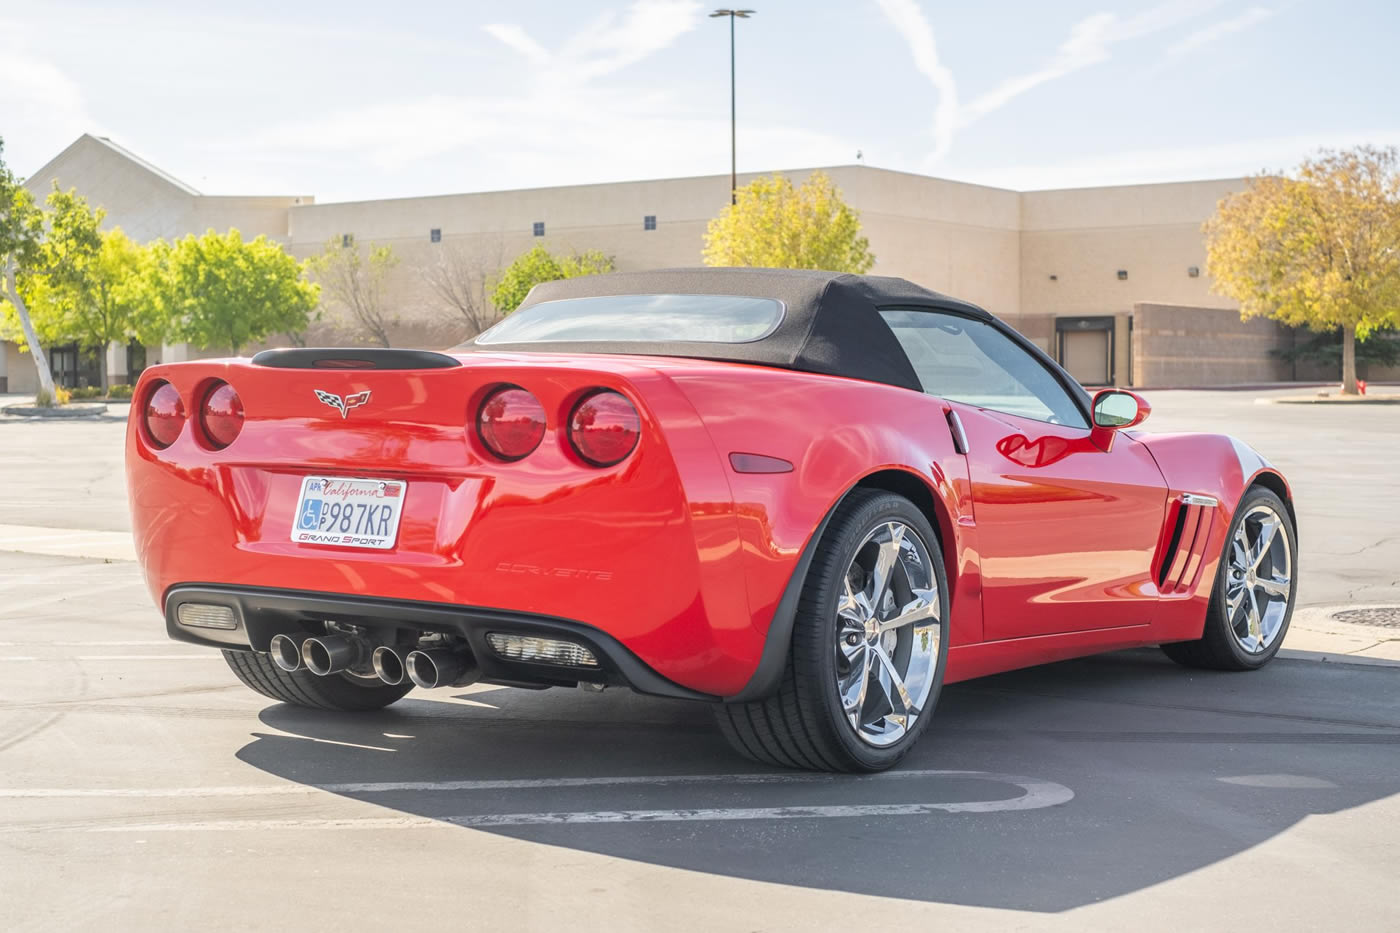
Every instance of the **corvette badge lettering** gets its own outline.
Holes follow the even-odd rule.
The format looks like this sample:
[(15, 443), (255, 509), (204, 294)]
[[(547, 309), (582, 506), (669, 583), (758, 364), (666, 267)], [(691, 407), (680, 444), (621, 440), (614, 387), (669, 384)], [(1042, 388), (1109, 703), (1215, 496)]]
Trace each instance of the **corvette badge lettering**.
[(315, 394), (320, 401), (340, 412), (342, 419), (348, 418), (348, 410), (368, 403), (371, 393), (367, 390), (342, 397), (335, 394), (316, 389)]

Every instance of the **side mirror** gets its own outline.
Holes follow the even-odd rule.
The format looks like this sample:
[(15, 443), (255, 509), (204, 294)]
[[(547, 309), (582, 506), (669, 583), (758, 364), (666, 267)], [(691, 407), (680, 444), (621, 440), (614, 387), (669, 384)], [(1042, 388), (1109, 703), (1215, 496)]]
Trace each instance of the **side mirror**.
[(1094, 395), (1092, 404), (1093, 428), (1091, 436), (1097, 446), (1106, 452), (1111, 450), (1113, 435), (1116, 431), (1135, 426), (1143, 422), (1151, 412), (1151, 407), (1145, 399), (1129, 391), (1111, 388), (1101, 390)]

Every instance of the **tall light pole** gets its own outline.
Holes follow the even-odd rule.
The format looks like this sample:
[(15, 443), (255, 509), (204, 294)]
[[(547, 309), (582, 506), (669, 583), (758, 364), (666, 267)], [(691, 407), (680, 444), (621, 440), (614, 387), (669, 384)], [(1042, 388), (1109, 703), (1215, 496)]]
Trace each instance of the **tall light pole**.
[(736, 18), (747, 18), (757, 11), (749, 9), (718, 9), (710, 14), (711, 18), (729, 17), (731, 26), (731, 204), (737, 203), (737, 155), (736, 132), (736, 90), (735, 67), (735, 28), (734, 23)]

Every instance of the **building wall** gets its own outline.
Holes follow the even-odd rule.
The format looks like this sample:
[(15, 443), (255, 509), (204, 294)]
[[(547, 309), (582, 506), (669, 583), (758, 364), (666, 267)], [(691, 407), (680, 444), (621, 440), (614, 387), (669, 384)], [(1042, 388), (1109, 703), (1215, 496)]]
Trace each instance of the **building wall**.
[(1138, 302), (1134, 307), (1134, 383), (1139, 386), (1163, 386), (1222, 385), (1285, 381), (1293, 378), (1293, 367), (1271, 355), (1271, 351), (1292, 345), (1293, 330), (1270, 319), (1257, 318), (1241, 321), (1238, 311)]
[[(494, 270), (536, 244), (558, 252), (598, 250), (614, 257), (619, 271), (701, 264), (706, 224), (729, 200), (728, 176), (703, 177), (360, 202), (293, 206), (289, 211), (289, 249), (302, 259), (351, 234), (358, 248), (389, 244), (401, 260), (390, 281), (389, 298), (399, 314), (393, 342), (454, 342), (468, 336), (464, 324), (434, 299), (422, 280), (421, 269), (448, 251), (460, 251)], [(825, 169), (858, 211), (877, 260), (874, 273), (907, 277), (939, 290), (973, 300), (1014, 318), (1019, 306), (1018, 193), (858, 166)], [(330, 338), (347, 329), (344, 319), (332, 311), (310, 335)], [(644, 230), (643, 217), (656, 216), (656, 230)], [(531, 235), (535, 222), (546, 224), (543, 238)], [(430, 242), (430, 230), (441, 230), (441, 243)], [(809, 172), (788, 173), (799, 183)], [(743, 175), (741, 185), (757, 176)]]
[(1205, 245), (1201, 227), (1221, 198), (1244, 185), (1243, 179), (1022, 193), (1021, 230), (1021, 300), (1024, 313), (1078, 315), (1127, 313), (1136, 301), (1206, 308), (1233, 308), (1235, 303), (1211, 292), (1205, 269)]
[[(857, 165), (823, 168), (857, 211), (876, 258), (874, 273), (899, 276), (979, 304), (1011, 323), (1052, 355), (1058, 353), (1057, 328), (1077, 318), (1112, 318), (1114, 375), (1121, 384), (1224, 383), (1289, 378), (1267, 352), (1282, 338), (1269, 322), (1240, 323), (1231, 302), (1210, 292), (1201, 226), (1223, 196), (1244, 186), (1242, 179), (1029, 192), (1015, 192)], [(357, 248), (389, 244), (400, 260), (387, 286), (394, 345), (451, 346), (473, 332), (463, 317), (437, 299), (425, 281), (424, 270), (449, 260), (473, 267), (481, 281), (536, 244), (557, 252), (602, 250), (623, 270), (700, 265), (706, 224), (729, 202), (728, 175), (326, 204), (302, 197), (217, 197), (203, 195), (107, 140), (84, 135), (27, 182), (41, 197), (54, 178), (107, 209), (107, 226), (120, 226), (139, 241), (237, 227), (249, 238), (265, 233), (304, 259), (351, 233)], [(305, 338), (312, 343), (351, 344), (364, 341), (363, 331), (336, 309), (327, 307)], [(8, 345), (1, 375), (14, 391), (29, 391), (33, 365)], [(217, 356), (221, 351), (174, 346), (150, 349), (151, 362)], [(798, 183), (812, 171), (805, 169), (785, 172)], [(656, 216), (656, 230), (644, 230), (644, 216)], [(531, 235), (535, 222), (546, 224), (543, 238)]]

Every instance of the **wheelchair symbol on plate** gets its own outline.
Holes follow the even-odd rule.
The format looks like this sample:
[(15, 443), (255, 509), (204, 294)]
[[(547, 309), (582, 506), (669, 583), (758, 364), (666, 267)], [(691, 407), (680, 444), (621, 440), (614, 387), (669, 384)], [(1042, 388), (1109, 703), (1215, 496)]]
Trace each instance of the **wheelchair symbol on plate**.
[(302, 529), (314, 530), (319, 528), (323, 504), (323, 500), (311, 500), (304, 503), (304, 508), (300, 517), (299, 526)]

